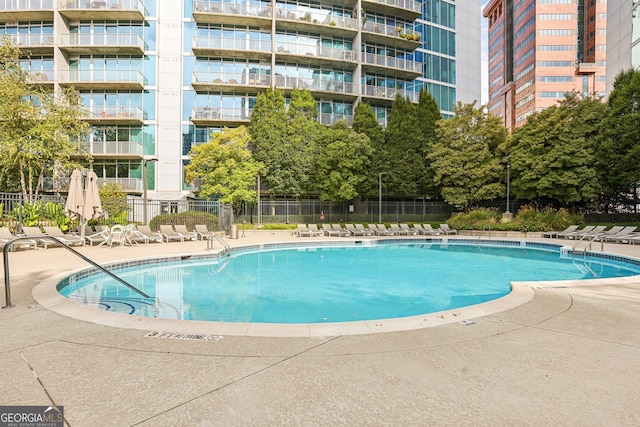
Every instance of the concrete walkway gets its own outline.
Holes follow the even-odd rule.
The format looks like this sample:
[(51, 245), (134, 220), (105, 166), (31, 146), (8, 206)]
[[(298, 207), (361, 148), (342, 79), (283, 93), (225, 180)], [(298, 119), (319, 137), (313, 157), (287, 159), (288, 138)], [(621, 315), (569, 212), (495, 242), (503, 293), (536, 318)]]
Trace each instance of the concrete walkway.
[[(75, 319), (42, 307), (32, 296), (33, 288), (52, 277), (88, 266), (80, 258), (60, 248), (34, 251), (18, 251), (9, 255), (14, 308), (0, 310), (0, 405), (63, 405), (68, 426), (83, 426), (511, 426), (638, 426), (640, 418), (640, 280), (612, 280), (596, 285), (555, 288), (536, 283), (528, 288), (532, 297), (522, 304), (503, 311), (473, 317), (471, 322), (450, 321), (434, 326), (406, 331), (300, 337), (266, 337), (223, 335), (220, 339), (208, 341), (150, 337), (154, 329), (121, 328)], [(79, 252), (101, 263), (149, 256), (205, 253), (205, 242), (185, 242), (122, 248), (80, 248)], [(228, 241), (234, 245), (293, 240), (289, 234), (247, 232), (246, 237)], [(640, 257), (640, 246), (606, 245), (606, 250)]]

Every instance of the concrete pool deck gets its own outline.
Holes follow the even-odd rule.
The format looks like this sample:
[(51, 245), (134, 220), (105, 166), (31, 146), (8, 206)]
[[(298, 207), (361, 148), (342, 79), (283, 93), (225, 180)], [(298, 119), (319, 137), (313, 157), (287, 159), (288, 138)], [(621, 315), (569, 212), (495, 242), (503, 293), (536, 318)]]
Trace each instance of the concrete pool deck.
[[(122, 328), (75, 319), (43, 307), (32, 295), (34, 288), (51, 277), (89, 266), (82, 259), (61, 248), (33, 251), (18, 251), (9, 255), (14, 308), (0, 310), (0, 405), (62, 405), (69, 426), (244, 426), (248, 425), (371, 426), (461, 425), (522, 426), (636, 426), (640, 417), (640, 279), (611, 279), (599, 284), (564, 287), (531, 284), (526, 302), (500, 311), (478, 313), (461, 322), (453, 311), (437, 325), (404, 331), (380, 331), (355, 335), (280, 337), (238, 336), (219, 332), (209, 340), (190, 340), (175, 334), (160, 338), (149, 333), (165, 331), (153, 328)], [(119, 248), (79, 247), (79, 252), (100, 263), (136, 258), (205, 253), (206, 242), (175, 243)], [(291, 237), (289, 233), (247, 232), (245, 237), (226, 241), (233, 245), (310, 240)], [(607, 244), (606, 251), (640, 258), (640, 246)]]

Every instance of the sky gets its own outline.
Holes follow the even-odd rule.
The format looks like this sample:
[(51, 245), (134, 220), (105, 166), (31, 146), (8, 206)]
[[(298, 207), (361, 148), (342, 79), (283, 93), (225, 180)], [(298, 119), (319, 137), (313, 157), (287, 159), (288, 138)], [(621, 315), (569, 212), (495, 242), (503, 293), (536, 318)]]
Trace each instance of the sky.
[[(481, 49), (481, 85), (482, 89), (481, 96), (481, 102), (484, 106), (488, 101), (488, 51), (487, 53), (488, 45), (487, 41), (488, 29), (488, 20), (483, 17), (481, 12)], [(485, 6), (488, 2), (488, 0), (481, 0), (481, 11)]]

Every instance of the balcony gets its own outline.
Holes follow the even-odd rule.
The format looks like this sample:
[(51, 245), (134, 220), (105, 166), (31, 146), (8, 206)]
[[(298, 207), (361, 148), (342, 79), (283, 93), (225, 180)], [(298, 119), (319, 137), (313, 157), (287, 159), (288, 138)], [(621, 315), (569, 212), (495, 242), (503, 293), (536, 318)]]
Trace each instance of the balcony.
[(87, 0), (60, 0), (59, 6), (60, 12), (65, 18), (72, 20), (120, 20), (143, 21), (148, 13), (140, 0), (99, 0), (95, 1)]
[(46, 70), (34, 71), (32, 70), (29, 75), (27, 81), (29, 84), (46, 85), (54, 85), (54, 70)]
[(357, 19), (340, 16), (332, 15), (325, 12), (312, 12), (280, 7), (276, 7), (276, 28), (281, 29), (297, 31), (303, 31), (331, 35), (346, 37), (353, 37), (358, 30), (359, 25)]
[(367, 10), (373, 10), (381, 12), (385, 14), (399, 17), (410, 20), (414, 20), (420, 16), (422, 11), (422, 2), (411, 0), (362, 0), (362, 7)]
[(325, 65), (329, 63), (334, 66), (353, 69), (357, 64), (356, 51), (314, 45), (280, 42), (276, 44), (276, 53), (278, 61), (287, 61), (317, 65)]
[(576, 62), (576, 75), (590, 74), (594, 74), (599, 71), (602, 71), (602, 67), (599, 67), (598, 64), (594, 63)]
[(97, 182), (100, 189), (103, 185), (109, 183), (115, 183), (119, 185), (124, 192), (131, 193), (142, 193), (143, 189), (142, 183), (143, 183), (142, 179), (138, 178), (98, 178)]
[(355, 83), (317, 78), (304, 78), (283, 76), (277, 75), (275, 78), (275, 87), (283, 89), (287, 92), (294, 89), (305, 89), (317, 94), (330, 94), (332, 99), (345, 99), (354, 100), (357, 96)]
[(105, 33), (89, 34), (80, 34), (74, 33), (72, 34), (64, 34), (60, 37), (59, 46), (61, 49), (69, 53), (76, 54), (90, 53), (95, 54), (114, 54), (137, 55), (143, 55), (147, 46), (140, 36), (136, 34), (109, 34)]
[(363, 53), (363, 67), (366, 71), (382, 73), (388, 73), (391, 71), (394, 75), (405, 78), (410, 79), (416, 78), (422, 74), (422, 65), (420, 62), (389, 56), (380, 55), (368, 53)]
[(191, 120), (194, 124), (209, 125), (218, 125), (246, 124), (249, 122), (252, 111), (252, 109), (246, 108), (224, 108), (212, 107), (194, 107), (192, 110), (192, 115)]
[(253, 87), (263, 89), (271, 85), (271, 76), (266, 74), (242, 73), (206, 72), (201, 72), (195, 71), (193, 75), (192, 85), (195, 90), (205, 91), (209, 90), (224, 91), (232, 91), (241, 88), (249, 88)]
[(408, 98), (410, 102), (414, 103), (418, 103), (419, 97), (419, 92), (412, 92), (401, 89), (384, 87), (368, 85), (362, 85), (361, 88), (362, 92), (362, 96), (368, 98), (375, 98), (379, 100), (386, 100), (389, 104), (392, 103), (396, 96), (396, 95), (400, 94), (403, 98)]
[[(142, 192), (142, 179), (136, 178), (98, 178), (98, 186), (100, 187), (106, 183), (117, 183), (125, 192), (140, 193)], [(69, 185), (70, 181), (68, 177), (64, 177), (60, 179), (55, 179), (51, 177), (43, 177), (42, 187), (43, 191), (67, 192), (69, 189)]]
[(345, 120), (349, 125), (353, 125), (353, 115), (340, 114), (336, 113), (319, 113), (317, 120), (324, 125), (330, 126), (337, 122), (341, 120)]
[(54, 51), (54, 44), (55, 40), (53, 34), (37, 34), (34, 33), (30, 34), (13, 34), (8, 36), (14, 44), (21, 49), (22, 52), (31, 55), (41, 55), (52, 56)]
[(59, 84), (68, 86), (72, 85), (77, 89), (119, 89), (140, 90), (144, 89), (145, 79), (142, 72), (135, 70), (66, 70), (61, 73)]
[(6, 22), (29, 21), (52, 21), (54, 14), (54, 0), (0, 0), (0, 16), (2, 16), (2, 21)]
[(235, 58), (247, 58), (269, 60), (271, 59), (271, 40), (257, 40), (244, 38), (218, 37), (210, 37), (194, 36), (193, 41), (193, 51), (196, 56), (221, 56)]
[(421, 34), (412, 30), (408, 30), (401, 27), (397, 27), (371, 22), (365, 22), (363, 25), (363, 37), (364, 41), (368, 41), (390, 45), (413, 51), (421, 45)]
[(140, 107), (134, 106), (95, 106), (85, 109), (86, 114), (82, 118), (91, 123), (97, 123), (142, 124), (144, 120), (144, 112)]
[(130, 141), (122, 142), (94, 142), (96, 141), (85, 144), (84, 148), (91, 153), (93, 157), (107, 157), (111, 158), (116, 157), (122, 158), (143, 159), (143, 143)]
[(193, 8), (193, 16), (195, 21), (199, 23), (222, 23), (246, 25), (265, 27), (271, 28), (272, 14), (272, 8), (266, 4), (263, 6), (251, 4), (252, 5), (221, 2), (195, 0)]

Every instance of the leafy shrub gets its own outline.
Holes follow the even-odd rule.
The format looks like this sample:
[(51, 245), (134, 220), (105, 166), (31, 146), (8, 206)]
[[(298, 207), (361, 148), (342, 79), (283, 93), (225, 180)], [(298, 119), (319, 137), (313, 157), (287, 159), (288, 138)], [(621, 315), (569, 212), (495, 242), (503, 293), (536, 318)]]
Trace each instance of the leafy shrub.
[(550, 207), (545, 207), (541, 211), (531, 206), (522, 206), (518, 212), (515, 221), (519, 223), (519, 230), (525, 232), (532, 232), (558, 230), (563, 230), (572, 224), (583, 225), (584, 220), (580, 215), (571, 214), (565, 209), (556, 210)]
[(531, 206), (522, 206), (513, 221), (506, 222), (502, 222), (502, 213), (495, 209), (480, 208), (461, 214), (454, 215), (447, 221), (452, 228), (463, 230), (482, 230), (489, 227), (493, 230), (509, 230), (525, 232), (536, 232), (556, 230), (562, 230), (573, 224), (583, 225), (584, 220), (581, 216), (569, 213), (564, 209), (556, 210), (550, 207), (545, 207), (541, 211)]

